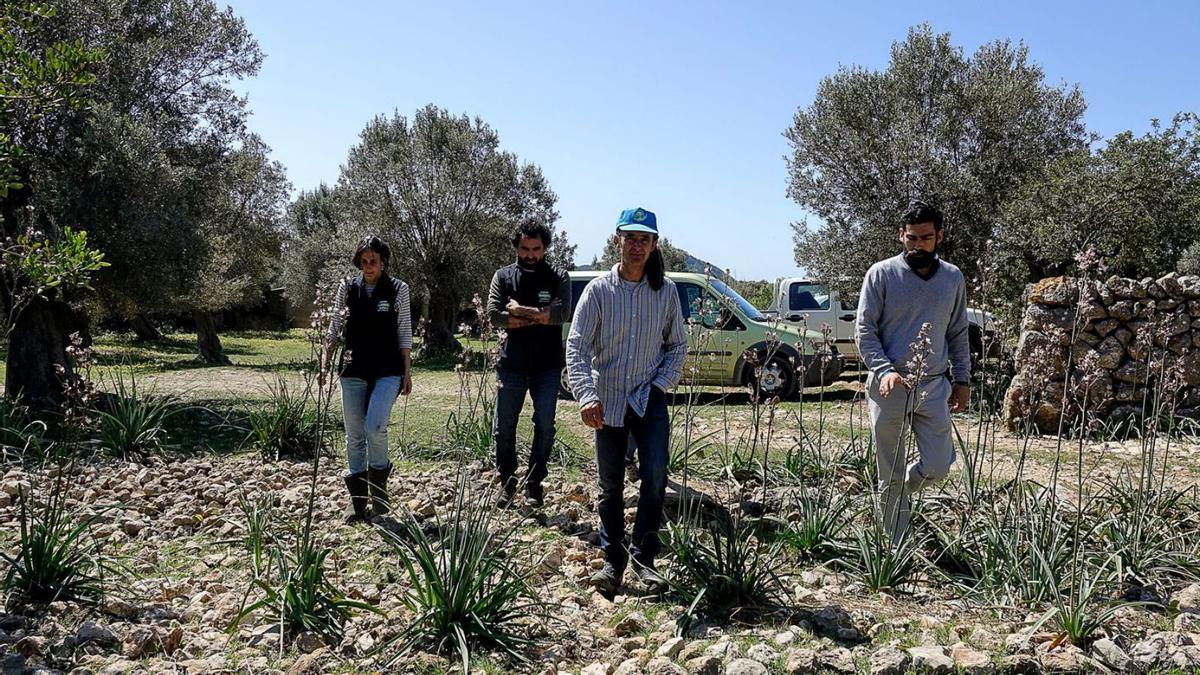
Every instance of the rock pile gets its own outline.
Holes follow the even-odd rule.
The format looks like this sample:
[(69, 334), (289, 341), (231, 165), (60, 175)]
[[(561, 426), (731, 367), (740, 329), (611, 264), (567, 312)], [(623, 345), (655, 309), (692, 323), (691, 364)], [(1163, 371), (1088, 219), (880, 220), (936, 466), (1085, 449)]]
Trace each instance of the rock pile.
[(1083, 417), (1117, 423), (1137, 423), (1159, 391), (1173, 397), (1176, 416), (1200, 420), (1200, 277), (1170, 274), (1160, 278), (1135, 280), (1113, 276), (1104, 281), (1062, 277), (1047, 278), (1029, 287), (1016, 356), (1016, 374), (1006, 395), (1003, 414), (1010, 431), (1021, 429), (1027, 419), (1038, 432), (1055, 433), (1061, 427), (1067, 431)]

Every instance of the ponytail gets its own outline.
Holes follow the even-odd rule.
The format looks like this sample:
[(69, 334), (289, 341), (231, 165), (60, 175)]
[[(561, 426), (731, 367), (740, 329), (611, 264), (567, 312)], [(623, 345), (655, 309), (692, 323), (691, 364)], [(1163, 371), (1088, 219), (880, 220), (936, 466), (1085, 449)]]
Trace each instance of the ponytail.
[(648, 258), (644, 269), (650, 288), (656, 291), (663, 287), (665, 276), (665, 264), (660, 250), (656, 247), (651, 253)]

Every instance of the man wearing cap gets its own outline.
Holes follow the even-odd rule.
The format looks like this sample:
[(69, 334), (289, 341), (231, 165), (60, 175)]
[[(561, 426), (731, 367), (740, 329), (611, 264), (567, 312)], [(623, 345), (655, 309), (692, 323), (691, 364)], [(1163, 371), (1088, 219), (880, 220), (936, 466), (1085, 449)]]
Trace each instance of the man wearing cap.
[[(597, 507), (600, 523), (600, 543), (607, 557), (603, 569), (591, 577), (593, 585), (606, 594), (616, 593), (632, 553), (635, 573), (645, 585), (657, 591), (665, 583), (655, 570), (666, 483), (670, 426), (665, 393), (680, 381), (688, 342), (675, 284), (666, 278), (662, 255), (657, 249), (658, 233), (655, 214), (639, 207), (621, 212), (614, 240), (621, 258), (611, 271), (587, 284), (578, 302), (567, 343), (567, 365), (571, 388), (579, 403), (582, 422), (594, 429), (600, 492)], [(625, 453), (631, 434), (637, 444), (642, 478), (630, 549), (626, 551), (623, 495)]]

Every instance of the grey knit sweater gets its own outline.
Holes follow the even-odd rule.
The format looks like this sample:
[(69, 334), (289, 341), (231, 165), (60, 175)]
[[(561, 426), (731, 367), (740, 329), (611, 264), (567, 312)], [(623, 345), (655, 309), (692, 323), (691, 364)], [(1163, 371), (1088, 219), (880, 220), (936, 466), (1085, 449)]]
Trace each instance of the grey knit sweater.
[(911, 345), (917, 341), (922, 325), (927, 322), (931, 324), (927, 376), (944, 375), (949, 367), (955, 382), (968, 383), (970, 379), (970, 352), (966, 311), (966, 288), (962, 271), (953, 265), (941, 260), (935, 274), (925, 281), (910, 268), (901, 254), (873, 264), (865, 276), (859, 298), (856, 323), (858, 348), (865, 366), (878, 377), (892, 371), (909, 374), (907, 364), (913, 356)]

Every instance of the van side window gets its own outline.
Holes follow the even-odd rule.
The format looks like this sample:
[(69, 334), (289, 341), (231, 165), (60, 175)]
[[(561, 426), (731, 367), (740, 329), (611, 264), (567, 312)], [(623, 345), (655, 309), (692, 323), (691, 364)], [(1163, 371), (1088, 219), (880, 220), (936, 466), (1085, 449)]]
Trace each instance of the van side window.
[(683, 282), (676, 282), (676, 288), (679, 295), (682, 316), (685, 321), (696, 314), (699, 308), (699, 304), (698, 300), (702, 295), (702, 289), (695, 284)]
[(796, 282), (791, 284), (789, 291), (789, 309), (801, 311), (810, 310), (828, 310), (830, 306), (829, 292), (822, 286), (817, 284)]

